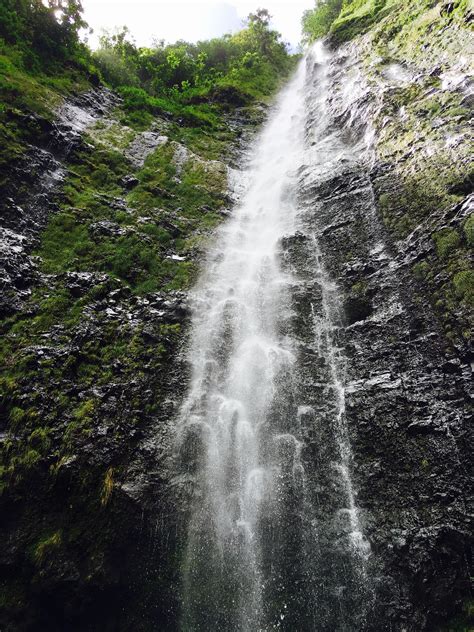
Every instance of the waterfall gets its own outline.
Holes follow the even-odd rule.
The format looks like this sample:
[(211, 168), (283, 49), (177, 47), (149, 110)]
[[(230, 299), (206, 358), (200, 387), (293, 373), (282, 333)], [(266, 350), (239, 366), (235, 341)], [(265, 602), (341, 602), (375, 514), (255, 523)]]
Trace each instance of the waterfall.
[[(256, 142), (246, 170), (246, 186), (232, 218), (221, 228), (193, 297), (193, 323), (189, 356), (193, 376), (179, 419), (179, 460), (192, 485), (187, 544), (183, 564), (183, 609), (181, 629), (188, 631), (327, 630), (361, 630), (366, 597), (368, 545), (363, 535), (351, 475), (352, 457), (345, 420), (344, 357), (336, 342), (341, 318), (337, 288), (326, 273), (316, 230), (307, 219), (309, 210), (300, 198), (301, 179), (306, 172), (317, 178), (332, 168), (343, 148), (341, 137), (334, 133), (330, 112), (330, 58), (319, 45), (302, 60), (293, 79), (281, 93), (265, 127)], [(312, 63), (319, 67), (317, 85), (310, 89)], [(309, 125), (308, 110), (316, 123)]]

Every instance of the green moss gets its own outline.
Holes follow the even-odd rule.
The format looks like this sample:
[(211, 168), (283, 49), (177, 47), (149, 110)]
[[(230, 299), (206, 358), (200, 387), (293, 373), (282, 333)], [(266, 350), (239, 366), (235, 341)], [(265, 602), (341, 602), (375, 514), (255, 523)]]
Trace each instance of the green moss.
[[(465, 179), (465, 171), (463, 165), (452, 161), (448, 155), (441, 154), (435, 157), (418, 162), (416, 172), (406, 171), (402, 174), (399, 189), (395, 192), (382, 194), (379, 198), (379, 206), (384, 220), (388, 227), (396, 231), (399, 237), (405, 237), (424, 219), (438, 209), (443, 209), (458, 201), (462, 198), (462, 193), (457, 193), (457, 185), (463, 186)], [(451, 233), (447, 237), (444, 232), (439, 238), (441, 251), (447, 253), (454, 247), (455, 238)]]
[[(41, 245), (37, 253), (42, 258), (44, 271), (51, 274), (70, 270), (106, 272), (126, 282), (138, 293), (165, 288), (181, 289), (188, 286), (193, 276), (191, 265), (166, 258), (166, 250), (173, 242), (168, 230), (157, 223), (138, 223), (139, 216), (151, 207), (184, 208), (179, 212), (196, 223), (186, 226), (189, 231), (201, 224), (206, 229), (214, 226), (219, 218), (211, 210), (222, 205), (222, 191), (226, 184), (223, 172), (218, 172), (215, 166), (208, 172), (201, 162), (183, 168), (182, 180), (176, 181), (176, 168), (173, 163), (174, 147), (168, 143), (147, 159), (145, 167), (138, 174), (140, 183), (129, 196), (128, 201), (137, 211), (136, 215), (113, 211), (107, 202), (97, 198), (97, 190), (120, 191), (119, 183), (125, 169), (115, 152), (104, 151), (96, 160), (93, 173), (87, 167), (93, 157), (86, 157), (86, 164), (81, 163), (74, 167), (65, 189), (70, 207), (52, 217), (43, 235)], [(101, 219), (118, 220), (131, 228), (127, 234), (97, 235), (91, 232), (90, 223)], [(52, 325), (57, 310), (66, 312), (68, 297), (55, 296), (53, 301), (57, 307), (42, 315), (42, 319), (49, 318)], [(206, 215), (199, 211), (204, 205), (207, 210)]]
[(415, 84), (404, 87), (395, 88), (391, 94), (389, 104), (391, 113), (397, 112), (400, 108), (411, 104), (421, 96), (423, 92), (423, 86), (418, 84)]
[[(72, 419), (68, 424), (63, 437), (63, 444), (66, 449), (72, 448), (77, 440), (90, 434), (93, 423), (93, 418), (96, 407), (96, 403), (94, 399), (88, 399), (79, 404), (76, 409), (72, 411)], [(78, 377), (81, 377), (79, 373)]]
[(62, 532), (58, 530), (44, 537), (35, 544), (33, 548), (32, 556), (36, 564), (40, 565), (49, 557), (55, 554), (62, 544), (63, 539)]
[(424, 279), (427, 275), (430, 269), (430, 268), (429, 264), (425, 261), (421, 262), (419, 262), (413, 266), (413, 271), (416, 278), (420, 279)]
[(462, 611), (456, 618), (446, 625), (438, 628), (437, 632), (472, 632), (474, 616), (474, 601), (470, 599), (463, 604)]
[(30, 435), (28, 439), (28, 443), (32, 448), (37, 450), (40, 454), (46, 454), (49, 449), (51, 445), (50, 434), (50, 430), (46, 428), (36, 428)]
[(8, 56), (4, 54), (0, 54), (0, 99), (3, 104), (7, 106), (13, 107), (18, 111), (32, 111), (47, 117), (51, 117), (54, 109), (61, 102), (61, 95), (56, 91), (44, 85), (44, 77), (27, 73), (24, 70), (14, 63), (10, 50), (6, 49)]
[(170, 137), (174, 140), (186, 146), (192, 151), (209, 160), (221, 160), (226, 158), (229, 152), (229, 146), (236, 140), (236, 133), (226, 128), (217, 130), (209, 131), (201, 127), (197, 128), (193, 127), (183, 127), (175, 125), (170, 130)]
[(344, 4), (340, 14), (332, 24), (330, 30), (331, 37), (335, 42), (340, 43), (347, 41), (367, 31), (370, 26), (378, 19), (380, 19), (380, 14), (386, 5), (386, 0), (355, 0)]
[[(109, 149), (122, 151), (127, 148), (136, 136), (136, 131), (125, 126), (115, 121), (107, 121), (99, 120), (92, 128), (88, 130), (88, 134), (95, 143), (99, 143)], [(148, 129), (151, 122), (150, 120), (144, 129)], [(120, 118), (120, 111), (116, 112)]]
[(458, 232), (454, 229), (446, 228), (434, 234), (433, 236), (436, 246), (436, 250), (439, 257), (445, 258), (460, 245), (460, 236)]
[(2, 447), (0, 454), (0, 496), (10, 485), (20, 481), (30, 473), (42, 461), (42, 455), (38, 450), (31, 448), (26, 445), (15, 447), (12, 442), (6, 442)]
[(0, 189), (8, 184), (8, 170), (21, 158), (31, 142), (39, 144), (47, 132), (48, 124), (54, 117), (55, 110), (67, 95), (88, 89), (90, 85), (85, 75), (73, 67), (66, 67), (61, 71), (57, 69), (57, 77), (49, 76), (39, 69), (31, 73), (25, 69), (23, 56), (17, 47), (8, 46), (0, 37)]
[(364, 297), (367, 291), (367, 283), (364, 281), (360, 281), (351, 286), (351, 293), (356, 296), (359, 297)]
[(464, 270), (458, 273), (453, 277), (453, 282), (457, 296), (471, 306), (474, 306), (474, 271), (470, 270)]
[(81, 421), (89, 421), (95, 409), (96, 405), (95, 400), (90, 399), (85, 401), (75, 410), (73, 414), (76, 420)]
[(474, 246), (474, 214), (470, 214), (470, 215), (466, 220), (464, 224), (463, 228), (467, 243), (470, 247)]
[(21, 423), (27, 416), (27, 412), (23, 409), (17, 406), (15, 406), (10, 409), (9, 418), (12, 428), (18, 427)]

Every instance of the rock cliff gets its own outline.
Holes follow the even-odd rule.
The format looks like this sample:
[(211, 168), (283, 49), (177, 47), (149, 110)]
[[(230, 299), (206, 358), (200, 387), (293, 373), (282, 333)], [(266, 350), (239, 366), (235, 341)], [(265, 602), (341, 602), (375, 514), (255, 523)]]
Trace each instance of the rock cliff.
[[(189, 480), (176, 474), (175, 421), (190, 379), (185, 353), (189, 332), (188, 289), (194, 282), (213, 231), (230, 214), (238, 192), (232, 190), (233, 172), (245, 163), (245, 152), (266, 112), (256, 106), (232, 108), (218, 134), (190, 133), (189, 126), (168, 116), (157, 116), (149, 129), (140, 132), (123, 122), (119, 97), (101, 87), (64, 102), (53, 121), (39, 115), (28, 118), (12, 110), (15, 125), (28, 129), (28, 149), (2, 175), (0, 246), (2, 359), (5, 369), (1, 381), (0, 612), (1, 630), (176, 630), (179, 619), (182, 559), (188, 513)], [(314, 361), (314, 319), (330, 304), (336, 342), (345, 355), (346, 415), (352, 449), (353, 476), (365, 534), (371, 548), (371, 594), (361, 594), (370, 604), (370, 617), (351, 628), (375, 631), (468, 630), (470, 544), (472, 530), (467, 511), (470, 490), (468, 406), (471, 369), (473, 205), (469, 118), (473, 95), (469, 73), (472, 9), (432, 1), (410, 14), (395, 6), (346, 43), (330, 38), (331, 58), (325, 71), (311, 52), (308, 56), (306, 143), (315, 150), (299, 173), (299, 199), (306, 229), (281, 241), (281, 261), (299, 280), (291, 292), (294, 315), (291, 327), (303, 359), (298, 388), (310, 405), (299, 415), (306, 443), (302, 455), (324, 524), (324, 508), (332, 499), (323, 464), (331, 458), (326, 423), (334, 403), (320, 384), (328, 381), (328, 366)], [(330, 121), (322, 129), (316, 104), (322, 81), (329, 82)], [(330, 546), (334, 525), (327, 524), (321, 551)], [(333, 590), (332, 569), (326, 569), (328, 581), (322, 592)], [(329, 611), (325, 629), (334, 629)]]

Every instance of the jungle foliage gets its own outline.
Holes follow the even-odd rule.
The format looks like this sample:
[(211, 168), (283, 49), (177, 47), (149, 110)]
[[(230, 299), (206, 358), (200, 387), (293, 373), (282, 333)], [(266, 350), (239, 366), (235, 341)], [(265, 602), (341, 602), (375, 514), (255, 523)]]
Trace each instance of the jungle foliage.
[(12, 112), (33, 113), (52, 119), (56, 107), (64, 96), (86, 90), (103, 82), (123, 96), (123, 114), (121, 122), (137, 129), (146, 129), (156, 115), (168, 114), (188, 127), (217, 128), (221, 112), (232, 107), (246, 105), (255, 100), (267, 100), (294, 66), (298, 56), (290, 54), (279, 33), (270, 28), (271, 15), (264, 8), (250, 14), (241, 32), (193, 44), (182, 40), (170, 45), (158, 40), (149, 48), (137, 46), (127, 27), (101, 35), (99, 49), (93, 52), (81, 39), (87, 28), (80, 0), (4, 0), (0, 5), (0, 144), (0, 164), (21, 153), (27, 138), (12, 119)]
[(63, 64), (67, 63), (83, 66), (87, 63), (88, 51), (84, 44), (80, 42), (79, 31), (87, 26), (83, 18), (81, 0), (49, 0), (45, 2), (38, 0), (3, 0), (0, 4), (0, 48), (7, 46), (14, 55), (16, 63), (31, 71), (56, 70)]
[(280, 34), (270, 28), (270, 16), (267, 10), (261, 9), (249, 15), (244, 28), (238, 33), (192, 44), (184, 41), (168, 44), (158, 40), (151, 48), (137, 47), (126, 26), (114, 33), (105, 33), (100, 40), (100, 47), (93, 55), (93, 59), (106, 81), (114, 88), (129, 87), (143, 90), (154, 98), (160, 96), (180, 102), (195, 103), (206, 100), (230, 100), (239, 104), (249, 99), (266, 97), (274, 91), (283, 75), (287, 74), (294, 64), (294, 58), (289, 54), (285, 43), (281, 41)]

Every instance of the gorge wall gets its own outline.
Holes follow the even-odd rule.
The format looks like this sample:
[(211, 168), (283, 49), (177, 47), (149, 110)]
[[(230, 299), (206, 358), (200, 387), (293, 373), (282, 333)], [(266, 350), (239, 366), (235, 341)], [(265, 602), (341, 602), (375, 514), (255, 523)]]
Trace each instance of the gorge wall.
[[(305, 479), (305, 508), (293, 500), (269, 516), (294, 516), (286, 521), (288, 539), (269, 540), (265, 556), (284, 580), (268, 589), (273, 615), (288, 603), (291, 610), (268, 629), (400, 631), (468, 630), (470, 535), (467, 508), (470, 492), (468, 402), (473, 275), (470, 258), (473, 236), (469, 117), (473, 93), (469, 77), (472, 12), (433, 2), (412, 4), (413, 14), (397, 6), (348, 43), (312, 48), (303, 62), (302, 115), (303, 143), (286, 203), (298, 209), (296, 224), (279, 239), (275, 256), (283, 274), (290, 277), (281, 332), (295, 341), (298, 372), (278, 378), (282, 395), (272, 414), (279, 424), (291, 419), (289, 428), (280, 427), (280, 468), (297, 454)], [(123, 122), (119, 97), (101, 88), (66, 101), (52, 122), (39, 114), (24, 118), (13, 109), (8, 116), (29, 130), (29, 150), (2, 172), (2, 309), (1, 487), (0, 628), (7, 630), (147, 630), (203, 629), (183, 622), (183, 576), (196, 481), (190, 464), (199, 462), (201, 436), (196, 432), (184, 451), (177, 448), (176, 432), (193, 376), (187, 352), (192, 335), (189, 293), (222, 223), (225, 229), (245, 189), (249, 150), (267, 113), (260, 106), (230, 108), (221, 129), (213, 134), (190, 133), (190, 125), (167, 116), (156, 117), (150, 129), (139, 132)], [(344, 491), (344, 471), (333, 467), (340, 428), (336, 409), (342, 412), (349, 453), (340, 461), (350, 474), (353, 502)], [(353, 563), (348, 545), (356, 512), (362, 535), (363, 571)], [(308, 551), (317, 576), (308, 581), (302, 569), (300, 550)], [(296, 540), (304, 525), (307, 542)], [(343, 404), (334, 385), (343, 384)]]

